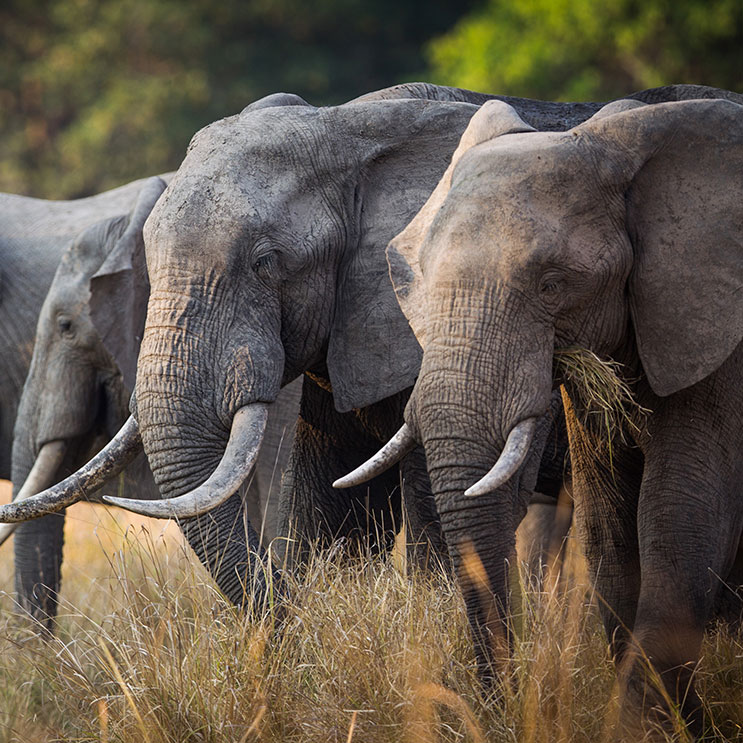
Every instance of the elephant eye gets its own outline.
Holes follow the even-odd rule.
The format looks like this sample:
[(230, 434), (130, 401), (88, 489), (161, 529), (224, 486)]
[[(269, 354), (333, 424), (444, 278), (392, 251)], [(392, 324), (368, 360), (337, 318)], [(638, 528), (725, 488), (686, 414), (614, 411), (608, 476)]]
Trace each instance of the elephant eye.
[(68, 337), (73, 334), (72, 321), (69, 317), (62, 315), (57, 318), (58, 327), (60, 334), (64, 337)]
[(265, 253), (258, 256), (252, 262), (251, 267), (254, 273), (263, 278), (268, 278), (270, 275), (274, 265), (275, 260), (273, 253)]
[(559, 282), (555, 280), (546, 280), (541, 284), (540, 291), (543, 294), (552, 294), (557, 292), (559, 288)]

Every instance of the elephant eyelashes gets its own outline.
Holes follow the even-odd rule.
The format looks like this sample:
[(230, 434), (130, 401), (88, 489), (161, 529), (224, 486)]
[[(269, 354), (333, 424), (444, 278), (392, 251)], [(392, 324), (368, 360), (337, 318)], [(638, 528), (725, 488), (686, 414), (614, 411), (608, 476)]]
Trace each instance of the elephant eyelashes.
[(555, 279), (546, 279), (541, 282), (540, 288), (540, 294), (547, 297), (555, 295), (559, 291), (560, 287), (560, 282)]

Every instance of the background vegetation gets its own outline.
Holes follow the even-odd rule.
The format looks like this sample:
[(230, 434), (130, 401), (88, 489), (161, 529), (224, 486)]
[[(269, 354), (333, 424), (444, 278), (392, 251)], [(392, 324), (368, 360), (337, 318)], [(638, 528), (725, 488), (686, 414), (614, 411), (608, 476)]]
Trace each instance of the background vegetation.
[(6, 0), (0, 6), (0, 190), (48, 198), (72, 198), (94, 193), (139, 177), (176, 168), (193, 133), (212, 120), (236, 113), (256, 98), (280, 90), (298, 93), (314, 104), (334, 104), (379, 87), (420, 79), (491, 92), (555, 99), (608, 99), (636, 89), (675, 82), (696, 82), (743, 91), (743, 2), (739, 0), (366, 0), (150, 0)]

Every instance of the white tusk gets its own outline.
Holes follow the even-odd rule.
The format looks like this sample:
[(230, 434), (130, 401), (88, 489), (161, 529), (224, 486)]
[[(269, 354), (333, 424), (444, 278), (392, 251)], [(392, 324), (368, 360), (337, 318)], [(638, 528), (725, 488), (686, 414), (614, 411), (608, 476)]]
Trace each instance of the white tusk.
[(9, 504), (0, 507), (0, 522), (21, 522), (59, 511), (83, 498), (98, 489), (110, 479), (120, 473), (141, 451), (141, 440), (136, 422), (131, 416), (112, 440), (84, 466), (61, 482), (35, 495), (30, 495), (23, 500), (17, 499)]
[(176, 497), (155, 501), (104, 496), (104, 501), (143, 515), (159, 518), (191, 518), (207, 512), (217, 507), (235, 493), (249, 475), (257, 458), (266, 428), (268, 405), (264, 403), (253, 403), (239, 409), (234, 416), (229, 439), (222, 458), (213, 473), (204, 483), (193, 490)]
[[(24, 483), (13, 502), (16, 503), (26, 499), (44, 489), (53, 483), (56, 473), (64, 458), (67, 446), (63, 440), (54, 440), (46, 443), (42, 446), (30, 471)], [(0, 546), (10, 537), (17, 527), (18, 523), (0, 524)]]
[(382, 473), (398, 462), (418, 445), (408, 425), (404, 424), (398, 431), (379, 452), (348, 474), (340, 478), (333, 483), (333, 488), (346, 488), (361, 484)]
[(492, 492), (509, 480), (518, 470), (526, 457), (533, 438), (537, 420), (536, 418), (528, 418), (515, 425), (510, 432), (503, 450), (497, 462), (485, 476), (465, 491), (465, 496), (478, 496)]

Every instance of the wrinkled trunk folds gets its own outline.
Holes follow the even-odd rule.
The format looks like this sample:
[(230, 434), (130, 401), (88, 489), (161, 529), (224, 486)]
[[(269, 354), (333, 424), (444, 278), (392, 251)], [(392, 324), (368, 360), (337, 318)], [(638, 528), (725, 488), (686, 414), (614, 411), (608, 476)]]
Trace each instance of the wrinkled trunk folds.
[[(196, 292), (192, 287), (183, 287), (180, 293), (171, 288), (163, 292), (153, 287), (139, 360), (136, 390), (136, 411), (144, 447), (156, 482), (164, 499), (178, 497), (200, 486), (215, 472), (225, 453), (234, 416), (239, 408), (257, 400), (270, 401), (278, 388), (282, 369), (268, 368), (267, 380), (258, 381), (251, 360), (262, 358), (260, 341), (246, 351), (247, 340), (241, 346), (236, 330), (226, 335), (223, 328), (231, 325), (216, 315), (214, 298), (222, 292), (217, 285)], [(279, 581), (244, 510), (239, 491), (211, 512), (181, 521), (181, 527), (191, 546), (227, 597), (238, 606), (263, 604)]]
[[(541, 446), (539, 439), (531, 439), (534, 425), (523, 422), (542, 417), (550, 403), (552, 339), (550, 330), (532, 322), (529, 328), (529, 309), (507, 303), (506, 298), (484, 290), (475, 294), (469, 286), (440, 297), (425, 352), (421, 373), (406, 415), (425, 447), (430, 478), (446, 541), (464, 595), (481, 672), (485, 678), (491, 677), (509, 653), (511, 642), (511, 593), (516, 584), (515, 530), (524, 514), (535, 481)], [(513, 475), (500, 480), (495, 488), (486, 488), (473, 497), (464, 493), (487, 474), (499, 459), (510, 433), (528, 427), (525, 455), (510, 462)]]

